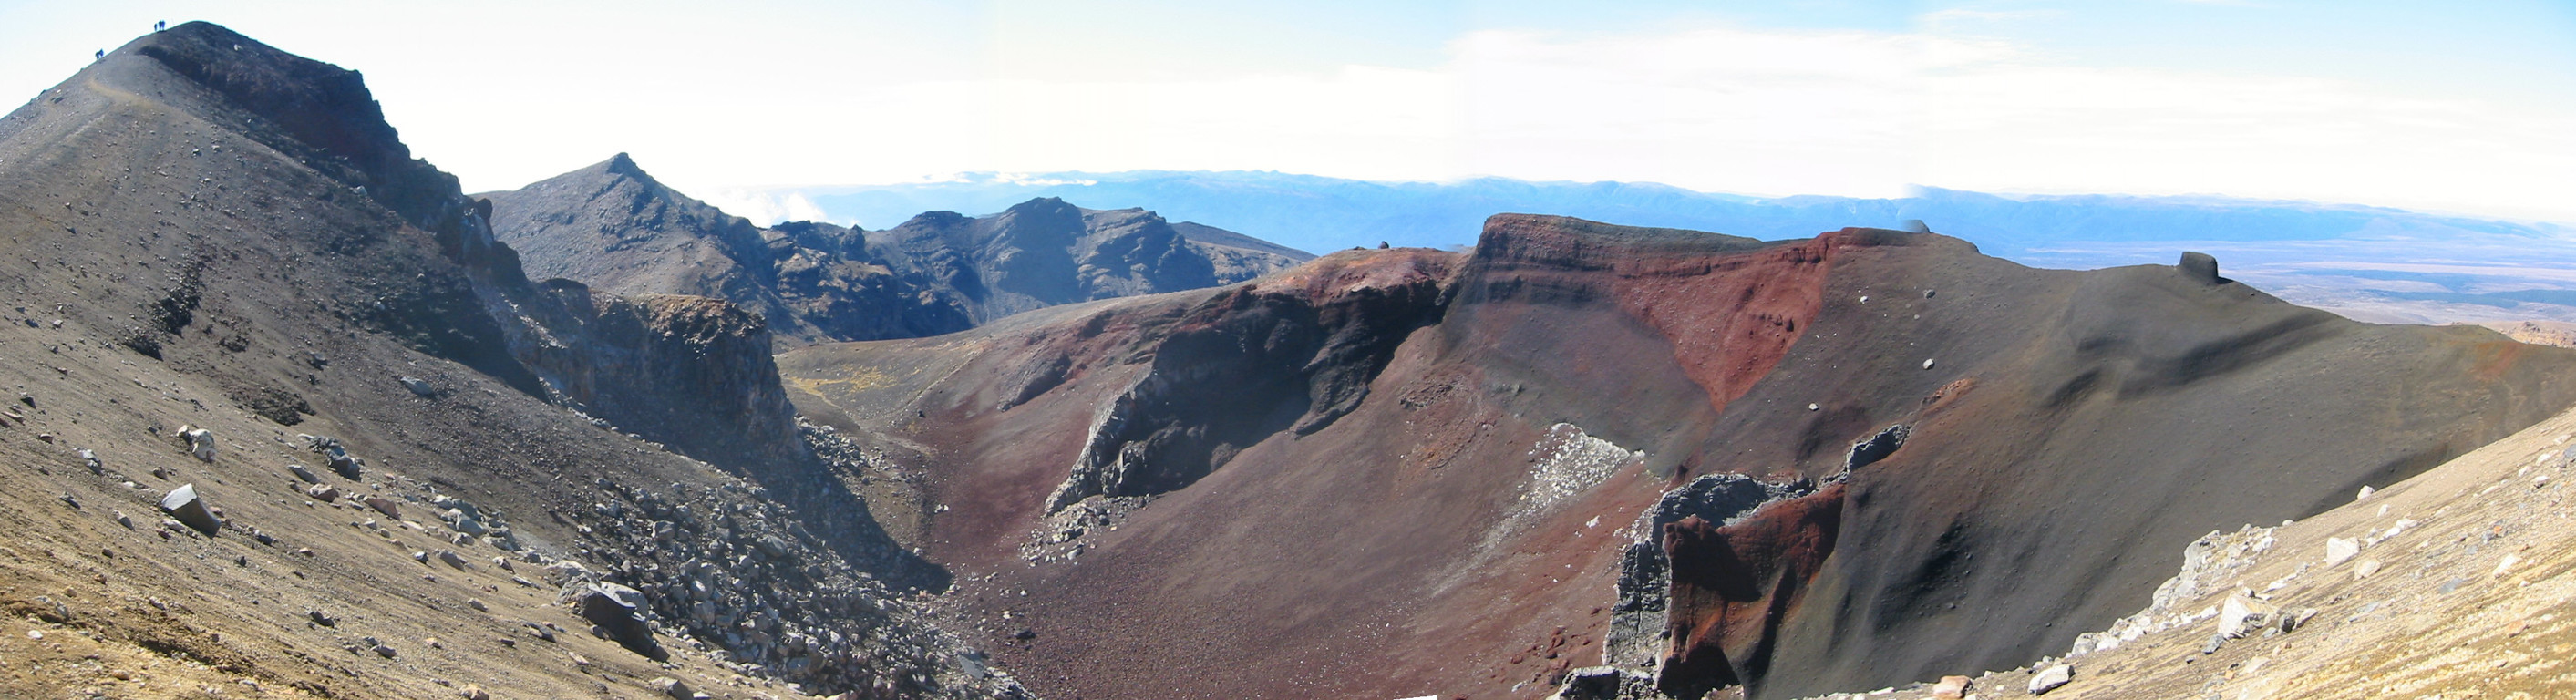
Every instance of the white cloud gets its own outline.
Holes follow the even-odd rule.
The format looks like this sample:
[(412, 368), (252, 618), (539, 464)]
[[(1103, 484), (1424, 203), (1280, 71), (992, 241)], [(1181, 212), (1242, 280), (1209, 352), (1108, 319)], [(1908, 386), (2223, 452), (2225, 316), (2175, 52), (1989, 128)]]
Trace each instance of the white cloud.
[(1919, 181), (1956, 188), (2019, 191), (2107, 191), (2149, 194), (2207, 193), (2354, 202), (2539, 218), (2576, 219), (2563, 193), (2576, 190), (2576, 135), (2565, 129), (2572, 117), (2468, 101), (2418, 99), (2348, 82), (2275, 76), (2015, 65), (2007, 63), (1934, 73), (1924, 77), (1923, 123), (1916, 145)]
[[(1948, 36), (1933, 32), (1802, 32), (1696, 28), (1634, 34), (1471, 32), (1451, 42), (1445, 62), (1419, 69), (1353, 65), (1320, 72), (1069, 81), (957, 76), (936, 81), (811, 62), (733, 63), (688, 82), (709, 92), (672, 91), (640, 68), (630, 81), (497, 80), (473, 86), (471, 98), (426, 99), (386, 92), (407, 138), (478, 187), (509, 187), (630, 150), (661, 178), (694, 193), (760, 186), (919, 181), (945, 173), (1150, 169), (1264, 169), (1359, 178), (1441, 180), (1486, 175), (1539, 179), (1655, 181), (1698, 189), (1761, 194), (1897, 195), (1910, 183), (1990, 191), (2200, 193), (2313, 199), (2575, 220), (2576, 116), (2516, 105), (2420, 99), (2373, 84), (2251, 73), (2215, 74), (2073, 65), (2013, 44)], [(789, 202), (737, 204), (787, 216)], [(1941, 21), (2010, 19), (1954, 13)]]

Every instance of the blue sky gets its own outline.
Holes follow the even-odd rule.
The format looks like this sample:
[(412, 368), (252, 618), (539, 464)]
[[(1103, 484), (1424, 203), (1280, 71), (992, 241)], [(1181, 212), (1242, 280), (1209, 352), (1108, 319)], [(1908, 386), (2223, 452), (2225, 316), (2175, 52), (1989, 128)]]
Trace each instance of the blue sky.
[(1438, 180), (1487, 175), (1534, 179), (1655, 181), (1710, 191), (1895, 196), (1911, 184), (2006, 192), (2201, 193), (2340, 201), (2514, 217), (2576, 221), (2576, 24), (2576, 3), (2494, 0), (2471, 3), (2255, 0), (1634, 2), (921, 2), (300, 2), (269, 0), (0, 3), (0, 93), (30, 97), (159, 20), (214, 20), (293, 52), (363, 70), (408, 143), (475, 189), (510, 188), (626, 150), (667, 181), (716, 201), (760, 186), (903, 182), (981, 171), (1264, 169), (1358, 178)]

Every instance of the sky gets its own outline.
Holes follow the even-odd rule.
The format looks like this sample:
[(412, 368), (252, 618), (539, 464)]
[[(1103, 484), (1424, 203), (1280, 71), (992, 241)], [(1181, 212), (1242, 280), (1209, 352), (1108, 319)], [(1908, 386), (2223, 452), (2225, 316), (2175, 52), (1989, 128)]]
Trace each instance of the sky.
[(1901, 197), (1913, 185), (2008, 193), (2208, 194), (2353, 203), (2576, 223), (2576, 1), (2487, 0), (2471, 3), (2266, 0), (1638, 1), (1585, 3), (1465, 0), (1261, 2), (1207, 0), (728, 2), (106, 0), (72, 3), (0, 0), (0, 96), (33, 96), (159, 21), (213, 20), (282, 49), (361, 71), (407, 144), (476, 191), (508, 189), (628, 152), (664, 182), (711, 201), (764, 186), (929, 182), (972, 172), (1267, 170), (1375, 180), (1521, 179), (1651, 181), (1710, 192)]

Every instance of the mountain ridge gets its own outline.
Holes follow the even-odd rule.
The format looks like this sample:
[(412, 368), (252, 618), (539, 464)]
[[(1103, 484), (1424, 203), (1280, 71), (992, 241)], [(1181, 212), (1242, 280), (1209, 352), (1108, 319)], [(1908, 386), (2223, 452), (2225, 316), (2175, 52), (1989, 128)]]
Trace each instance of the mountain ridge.
[[(203, 690), (295, 697), (431, 697), (499, 689), (559, 696), (660, 694), (648, 680), (665, 673), (707, 688), (729, 679), (877, 695), (1024, 696), (1006, 677), (966, 672), (953, 659), (972, 653), (899, 598), (904, 585), (934, 586), (941, 573), (870, 537), (875, 524), (813, 451), (830, 442), (797, 424), (770, 364), (768, 326), (719, 299), (598, 295), (577, 284), (532, 284), (488, 227), (489, 204), (464, 197), (448, 175), (409, 154), (356, 73), (288, 54), (213, 24), (189, 23), (134, 39), (0, 121), (0, 248), (25, 265), (0, 278), (11, 322), (0, 330), (0, 378), (18, 399), (0, 418), (0, 451), (27, 468), (0, 472), (0, 512), (25, 529), (0, 554), (12, 627), (0, 694), (37, 697), (75, 688)], [(156, 525), (163, 512), (189, 521), (176, 529)]]
[(962, 329), (1007, 314), (1051, 304), (1228, 284), (1266, 274), (1312, 257), (1304, 253), (1212, 227), (1172, 225), (1147, 210), (1084, 210), (1052, 198), (1036, 198), (979, 218), (932, 210), (884, 231), (872, 232), (816, 222), (785, 222), (764, 229), (667, 187), (622, 152), (603, 162), (514, 190), (478, 195), (493, 202), (496, 236), (524, 252), (531, 270), (542, 276), (574, 279), (622, 294), (673, 293), (726, 298), (771, 318), (781, 341), (858, 340), (935, 335)]

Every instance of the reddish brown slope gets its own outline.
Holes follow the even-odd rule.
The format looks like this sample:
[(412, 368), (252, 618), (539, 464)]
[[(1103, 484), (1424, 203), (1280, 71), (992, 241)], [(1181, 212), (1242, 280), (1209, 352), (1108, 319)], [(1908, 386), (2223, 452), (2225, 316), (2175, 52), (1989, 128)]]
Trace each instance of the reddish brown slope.
[[(965, 582), (961, 605), (999, 638), (1029, 629), (1003, 656), (1049, 697), (1538, 697), (1564, 668), (1598, 663), (1631, 524), (1667, 490), (1701, 474), (1746, 473), (1788, 481), (1839, 476), (1850, 443), (1896, 423), (1915, 426), (1914, 438), (1843, 485), (1722, 529), (1688, 524), (1672, 549), (1673, 691), (1748, 681), (1757, 694), (1873, 687), (1967, 667), (2016, 665), (2137, 604), (2170, 565), (2129, 551), (2167, 552), (2210, 528), (2301, 515), (2363, 483), (2383, 483), (2526, 424), (2576, 399), (2576, 355), (2522, 347), (2478, 331), (2363, 326), (2281, 303), (2243, 286), (2154, 266), (2084, 273), (2022, 269), (1947, 237), (1854, 229), (1785, 244), (1543, 217), (1499, 216), (1464, 260), (1428, 251), (1347, 252), (1251, 287), (1069, 307), (939, 339), (821, 347), (781, 358), (800, 407), (869, 435), (920, 464), (909, 533)], [(1065, 487), (1139, 473), (1184, 474), (1137, 489)], [(1445, 290), (1436, 301), (1359, 291), (1426, 284)], [(1170, 444), (1195, 444), (1178, 466), (1155, 458)], [(1733, 567), (1698, 553), (1762, 559)], [(1235, 364), (1191, 373), (1211, 356)]]
[[(1456, 256), (1422, 250), (1347, 252), (1243, 288), (1071, 309), (955, 336), (794, 352), (781, 359), (809, 414), (846, 407), (845, 426), (889, 431), (932, 465), (926, 502), (951, 508), (931, 519), (923, 541), (935, 558), (997, 578), (968, 585), (974, 608), (1007, 633), (1028, 625), (1039, 637), (1005, 658), (1056, 697), (1291, 697), (1536, 689), (1597, 646), (1621, 528), (1659, 495), (1667, 479), (1626, 468), (1541, 509), (1520, 505), (1532, 488), (1529, 451), (1557, 420), (1524, 418), (1516, 404), (1549, 387), (1492, 376), (1473, 357), (1501, 348), (1456, 348), (1445, 330), (1414, 332), (1374, 371), (1366, 357), (1323, 354), (1325, 367), (1357, 362), (1365, 391), (1353, 410), (1301, 437), (1290, 429), (1352, 391), (1313, 381), (1301, 401), (1243, 388), (1277, 382), (1236, 372), (1191, 377), (1186, 385), (1216, 394), (1200, 408), (1269, 416), (1269, 432), (1187, 487), (1165, 492), (1106, 532), (1087, 533), (1075, 561), (1028, 567), (1019, 556), (1106, 404), (1152, 370), (1182, 370), (1210, 359), (1186, 339), (1280, 304), (1317, 306), (1337, 333), (1364, 310), (1437, 322), (1443, 303), (1431, 296), (1377, 292), (1448, 283)], [(1515, 349), (1558, 352), (1604, 376), (1660, 371), (1672, 381), (1628, 386), (1632, 402), (1663, 402), (1710, 419), (1717, 404), (1768, 369), (1819, 301), (1813, 290), (1833, 242), (1775, 245), (1736, 239), (1711, 247), (1705, 233), (1659, 232), (1669, 241), (1606, 241), (1574, 221), (1497, 219), (1502, 230), (1466, 275), (1485, 286), (1451, 291), (1484, 313), (1470, 322), (1545, 339)], [(1646, 307), (1644, 300), (1676, 294), (1781, 307), (1737, 322), (1705, 323)], [(1141, 674), (1102, 663), (1116, 658), (1165, 658), (1168, 667)], [(1558, 322), (1597, 323), (1626, 338), (1561, 332)], [(1032, 377), (1058, 378), (1062, 385), (1015, 406)], [(1650, 322), (1692, 337), (1674, 344)], [(1701, 389), (1694, 372), (1727, 389)], [(870, 411), (889, 402), (918, 410)]]

